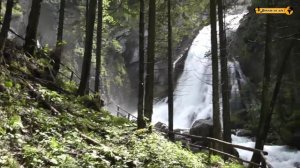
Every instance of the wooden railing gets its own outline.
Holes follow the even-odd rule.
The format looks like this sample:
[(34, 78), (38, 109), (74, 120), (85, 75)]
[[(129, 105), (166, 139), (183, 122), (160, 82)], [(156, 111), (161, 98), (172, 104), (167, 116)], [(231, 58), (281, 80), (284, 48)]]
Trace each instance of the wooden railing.
[[(209, 151), (209, 159), (210, 161), (211, 153), (215, 153), (226, 156), (226, 157), (234, 159), (240, 162), (249, 164), (255, 167), (268, 168), (272, 168), (272, 167), (266, 160), (265, 155), (269, 154), (265, 151), (257, 149), (234, 144), (228, 142), (213, 138), (209, 137), (200, 136), (185, 134), (180, 133), (176, 132), (171, 132), (167, 131), (163, 133), (171, 133), (175, 135), (184, 136), (182, 137), (200, 140), (210, 143), (210, 147), (192, 144), (190, 143), (185, 146), (186, 147), (194, 147), (200, 149), (205, 149)], [(259, 153), (261, 157), (261, 164), (259, 164), (249, 161), (243, 159), (228, 153), (212, 148), (212, 143), (218, 143), (224, 146), (230, 146), (230, 147), (248, 151), (255, 153)], [(137, 117), (133, 115), (129, 112), (122, 108), (118, 105), (116, 105), (116, 110), (117, 116), (126, 118), (129, 120), (137, 121)]]
[[(205, 149), (209, 151), (209, 158), (212, 152), (220, 154), (226, 156), (244, 163), (247, 163), (255, 167), (269, 168), (271, 167), (269, 163), (267, 163), (265, 156), (266, 155), (268, 155), (269, 154), (265, 151), (257, 149), (234, 144), (228, 142), (213, 138), (209, 137), (200, 136), (185, 134), (174, 132), (167, 132), (173, 134), (182, 136), (186, 138), (191, 138), (199, 140), (202, 140), (209, 143), (207, 144), (210, 144), (210, 147), (202, 146), (201, 145), (187, 144), (187, 146), (195, 147), (201, 149)], [(259, 164), (249, 161), (245, 160), (231, 154), (215, 149), (212, 148), (212, 144), (214, 143), (218, 143), (224, 146), (230, 146), (230, 147), (244, 150), (252, 152), (259, 153), (261, 157), (261, 164)]]
[(136, 121), (137, 119), (137, 117), (127, 111), (119, 106), (120, 105), (116, 105), (117, 110), (116, 108), (117, 117), (118, 116), (123, 117), (129, 119), (127, 120), (131, 120)]

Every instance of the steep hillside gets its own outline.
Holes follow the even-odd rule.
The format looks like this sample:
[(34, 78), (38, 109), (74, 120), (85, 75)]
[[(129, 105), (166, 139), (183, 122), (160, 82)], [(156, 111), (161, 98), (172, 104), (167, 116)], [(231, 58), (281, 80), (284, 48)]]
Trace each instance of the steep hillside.
[[(56, 81), (46, 80), (47, 76), (42, 72), (47, 71), (48, 61), (43, 53), (33, 58), (28, 58), (20, 51), (16, 50), (11, 43), (5, 54), (6, 58), (0, 67), (0, 167), (68, 167), (72, 168), (79, 167), (186, 167), (194, 168), (199, 167), (208, 167), (207, 156), (205, 153), (198, 153), (194, 154), (190, 151), (182, 148), (180, 143), (174, 143), (170, 142), (157, 132), (150, 127), (148, 129), (136, 130), (136, 124), (123, 118), (114, 117), (104, 110), (99, 109), (95, 96), (78, 97), (74, 96), (73, 92), (75, 87), (73, 83), (65, 82), (62, 78)], [(243, 167), (235, 163), (225, 163), (221, 158), (213, 156), (211, 162), (211, 166), (216, 167)]]

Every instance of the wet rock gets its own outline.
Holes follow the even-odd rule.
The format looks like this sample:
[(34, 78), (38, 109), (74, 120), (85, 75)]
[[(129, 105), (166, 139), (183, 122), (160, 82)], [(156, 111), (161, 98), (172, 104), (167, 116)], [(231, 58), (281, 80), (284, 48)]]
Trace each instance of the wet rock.
[(155, 124), (154, 127), (156, 130), (162, 132), (167, 133), (168, 131), (168, 126), (165, 124), (161, 122), (159, 122)]
[(271, 129), (270, 130), (267, 137), (266, 142), (266, 143), (273, 144), (283, 144), (281, 137), (279, 135), (275, 130)]
[(238, 136), (242, 136), (251, 137), (255, 136), (251, 130), (243, 129), (239, 129), (236, 131), (236, 135)]
[[(298, 130), (294, 132), (292, 136), (292, 143), (291, 144), (299, 149), (300, 149), (300, 130)], [(300, 168), (300, 165), (299, 166)]]
[[(213, 129), (213, 121), (210, 119), (200, 119), (196, 121), (195, 121), (192, 126), (190, 130), (190, 134), (192, 135), (208, 137), (212, 137)], [(198, 139), (192, 138), (192, 142), (200, 142), (201, 145), (208, 145), (205, 142)]]
[(239, 157), (239, 153), (238, 153), (237, 149), (233, 148), (233, 155)]
[(286, 144), (287, 144), (293, 147), (300, 149), (300, 130), (298, 130), (299, 128), (300, 123), (296, 122), (298, 123), (295, 122), (294, 125), (290, 124), (289, 127), (282, 127), (279, 133), (280, 137), (285, 145)]
[(182, 134), (189, 134), (190, 129), (175, 129), (174, 132)]
[(213, 122), (211, 119), (207, 120), (208, 119), (200, 119), (196, 121), (195, 121), (192, 126), (190, 130), (190, 134), (193, 135), (201, 136), (205, 136), (207, 137), (212, 136)]
[[(176, 141), (180, 141), (184, 143), (185, 143), (190, 140), (189, 139), (189, 138), (184, 137), (186, 136), (179, 135), (175, 135), (175, 139)], [(182, 134), (187, 134), (188, 136), (189, 132), (189, 129), (175, 129), (174, 132)]]
[(300, 162), (296, 162), (292, 165), (296, 168), (300, 168)]

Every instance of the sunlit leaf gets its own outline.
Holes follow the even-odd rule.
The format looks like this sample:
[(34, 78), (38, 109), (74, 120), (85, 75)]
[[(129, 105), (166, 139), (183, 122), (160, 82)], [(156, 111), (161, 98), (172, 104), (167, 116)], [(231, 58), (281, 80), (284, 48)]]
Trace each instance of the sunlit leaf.
[(23, 126), (21, 118), (19, 115), (14, 115), (10, 118), (9, 123), (9, 125), (14, 129), (23, 128)]
[(4, 85), (8, 88), (12, 88), (13, 86), (13, 82), (11, 81), (5, 81)]

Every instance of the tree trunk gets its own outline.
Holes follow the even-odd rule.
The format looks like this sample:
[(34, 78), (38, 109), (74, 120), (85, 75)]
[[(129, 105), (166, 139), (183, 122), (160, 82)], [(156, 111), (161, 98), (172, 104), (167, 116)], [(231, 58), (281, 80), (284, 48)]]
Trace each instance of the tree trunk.
[[(212, 69), (212, 78), (213, 96), (212, 100), (213, 106), (213, 134), (214, 138), (218, 139), (222, 139), (222, 134), (220, 117), (219, 96), (219, 76), (218, 49), (217, 36), (217, 32), (216, 27), (217, 29), (216, 12), (216, 0), (211, 0), (210, 3), (210, 12), (211, 32), (211, 49)], [(216, 149), (221, 150), (221, 146), (215, 142), (214, 147)]]
[[(271, 57), (270, 46), (272, 38), (271, 35), (271, 16), (267, 14), (266, 29), (265, 52), (264, 65), (264, 69), (263, 86), (261, 104), (261, 110), (259, 123), (257, 136), (256, 139), (255, 148), (263, 150), (263, 149), (265, 142), (265, 138), (268, 130), (265, 130), (267, 125), (266, 123), (271, 121), (267, 121), (267, 117), (269, 112), (270, 112), (270, 99), (271, 93), (270, 95), (271, 79)], [(251, 161), (256, 163), (260, 163), (261, 159), (259, 153), (254, 153), (252, 157)]]
[(7, 37), (10, 26), (11, 19), (12, 15), (12, 11), (14, 3), (13, 0), (7, 0), (6, 9), (5, 13), (4, 20), (1, 30), (0, 35), (0, 55), (2, 58), (3, 49), (4, 51), (5, 44)]
[(25, 42), (24, 47), (23, 45), (24, 50), (28, 56), (32, 56), (35, 54), (36, 44), (37, 29), (38, 29), (39, 20), (41, 5), (42, 0), (32, 0), (31, 9), (28, 20), (28, 24), (26, 30)]
[(2, 0), (0, 0), (0, 18), (1, 20), (2, 12), (1, 14), (2, 10)]
[(82, 96), (86, 94), (86, 90), (88, 89), (88, 82), (90, 74), (91, 62), (92, 53), (93, 43), (94, 25), (96, 12), (97, 0), (90, 0), (89, 5), (88, 17), (87, 19), (88, 23), (86, 29), (86, 34), (85, 45), (84, 56), (82, 66), (81, 78), (79, 87), (77, 93), (80, 96)]
[(103, 0), (98, 0), (98, 7), (97, 30), (96, 55), (96, 62), (95, 79), (95, 91), (100, 97), (100, 84), (101, 66), (101, 59), (102, 41), (102, 27), (103, 9)]
[[(270, 112), (268, 113), (267, 120), (271, 122), (271, 118), (276, 104), (277, 98), (279, 94), (281, 86), (282, 79), (286, 69), (287, 65), (288, 62), (292, 54), (291, 53), (294, 46), (295, 40), (293, 40), (287, 49), (283, 59), (282, 62), (281, 66), (279, 67), (279, 71), (277, 77), (276, 82), (273, 93), (270, 105)], [(266, 129), (268, 132), (270, 125), (270, 123), (266, 123), (267, 125)]]
[[(222, 93), (222, 104), (223, 114), (222, 112), (223, 120), (223, 139), (226, 141), (231, 143), (231, 135), (230, 114), (230, 109), (229, 96), (230, 94), (229, 85), (228, 64), (227, 53), (226, 34), (224, 16), (223, 9), (224, 5), (222, 0), (217, 0), (218, 4), (218, 10), (219, 30), (219, 37), (220, 41), (219, 44), (220, 48), (221, 68), (221, 73)], [(224, 146), (224, 148), (225, 152), (233, 154), (232, 148), (228, 146)]]
[[(263, 130), (261, 141), (264, 143), (266, 141), (268, 130), (269, 132), (271, 122), (272, 114), (273, 114), (277, 99), (280, 92), (281, 85), (282, 79), (286, 69), (289, 58), (290, 60), (292, 49), (293, 49), (295, 40), (293, 40), (289, 45), (287, 49), (281, 64), (279, 68), (279, 72), (278, 72), (276, 81), (275, 86), (273, 92), (272, 98), (270, 102), (269, 111), (266, 115), (265, 121), (262, 122), (264, 123), (263, 128), (259, 128)], [(253, 156), (254, 158), (254, 155)]]
[(152, 119), (153, 109), (153, 97), (154, 77), (154, 67), (155, 47), (155, 27), (156, 11), (156, 7), (155, 0), (149, 0), (149, 10), (148, 39), (148, 43), (147, 56), (148, 54), (147, 61), (147, 69), (146, 82), (145, 101), (145, 118), (146, 116), (149, 120), (150, 123)]
[(61, 58), (63, 46), (63, 38), (64, 22), (65, 4), (65, 0), (61, 0), (60, 5), (59, 15), (59, 19), (57, 35), (57, 39), (55, 51), (53, 61), (54, 61), (53, 70), (53, 74), (55, 77), (58, 73), (60, 68), (61, 61)]
[(139, 33), (139, 83), (138, 102), (138, 117), (137, 119), (138, 129), (141, 129), (146, 127), (146, 124), (144, 118), (144, 24), (145, 26), (144, 19), (144, 15), (145, 7), (144, 0), (140, 0), (140, 14)]
[[(173, 70), (172, 51), (172, 33), (171, 14), (171, 0), (168, 0), (168, 117), (169, 123), (168, 127), (170, 132), (173, 132), (173, 107)], [(174, 135), (173, 133), (169, 133), (169, 136), (170, 140), (174, 141)]]
[[(86, 15), (85, 13), (86, 17), (86, 30), (87, 32), (88, 23), (89, 25), (88, 19), (89, 15), (88, 17), (89, 13), (88, 15), (89, 11), (89, 8), (90, 0), (86, 0)], [(83, 94), (88, 95), (90, 91), (89, 85), (90, 87), (90, 77), (88, 77), (86, 86), (87, 86), (85, 90), (85, 93)], [(90, 72), (90, 69), (89, 70)]]

